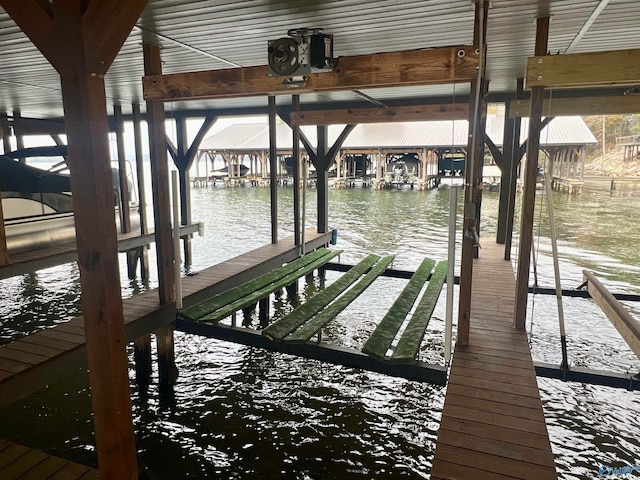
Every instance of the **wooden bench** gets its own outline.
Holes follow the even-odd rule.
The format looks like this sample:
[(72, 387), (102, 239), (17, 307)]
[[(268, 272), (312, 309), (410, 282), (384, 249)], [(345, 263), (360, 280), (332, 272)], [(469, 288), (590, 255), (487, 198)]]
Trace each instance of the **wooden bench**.
[(178, 315), (182, 318), (195, 321), (217, 322), (235, 312), (255, 303), (270, 294), (292, 283), (299, 278), (310, 273), (341, 253), (339, 250), (335, 251), (322, 248), (295, 260), (266, 274), (249, 281), (237, 287), (214, 296), (198, 304), (180, 311)]
[[(436, 262), (426, 257), (420, 266), (387, 313), (383, 318), (362, 348), (362, 352), (379, 359), (388, 359), (400, 362), (412, 361), (419, 347), (446, 277), (446, 262), (439, 262), (432, 276), (431, 273)], [(431, 279), (424, 294), (397, 345), (391, 357), (387, 357), (387, 353), (391, 347), (399, 331), (430, 275)]]
[(273, 323), (262, 331), (263, 335), (272, 340), (282, 340), (327, 306), (350, 286), (373, 267), (381, 258), (376, 255), (368, 255), (365, 259), (353, 267), (336, 281), (326, 288), (321, 291), (308, 301), (291, 312), (281, 319)]

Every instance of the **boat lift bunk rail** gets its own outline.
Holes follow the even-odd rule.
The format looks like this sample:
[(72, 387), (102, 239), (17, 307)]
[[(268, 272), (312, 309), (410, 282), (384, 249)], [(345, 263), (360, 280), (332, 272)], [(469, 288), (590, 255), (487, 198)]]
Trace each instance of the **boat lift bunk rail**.
[[(176, 328), (181, 331), (270, 350), (385, 374), (392, 376), (444, 385), (446, 381), (447, 366), (427, 363), (415, 359), (419, 347), (446, 277), (446, 262), (440, 262), (433, 273), (434, 261), (426, 258), (408, 283), (391, 310), (399, 312), (395, 330), (387, 334), (392, 342), (409, 316), (408, 327), (413, 335), (402, 336), (397, 348), (400, 353), (394, 358), (385, 356), (388, 346), (381, 355), (371, 355), (365, 347), (362, 351), (322, 342), (322, 329), (359, 296), (379, 277), (385, 276), (394, 256), (369, 255), (331, 284), (275, 322), (267, 324), (261, 311), (260, 329), (236, 326), (234, 313), (248, 307), (251, 312), (256, 304), (268, 300), (268, 295), (296, 282), (316, 269), (327, 269), (329, 259), (338, 253), (321, 249), (277, 269), (262, 277), (246, 283), (177, 313)], [(408, 314), (422, 291), (423, 296), (412, 317)], [(219, 321), (232, 316), (231, 326)]]

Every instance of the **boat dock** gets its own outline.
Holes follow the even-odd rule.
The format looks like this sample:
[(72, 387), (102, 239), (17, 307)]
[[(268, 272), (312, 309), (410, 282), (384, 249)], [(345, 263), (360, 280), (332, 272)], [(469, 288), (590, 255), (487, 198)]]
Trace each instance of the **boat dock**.
[(89, 467), (62, 459), (31, 448), (5, 440), (0, 439), (0, 478), (16, 480), (33, 480), (37, 479), (62, 480), (90, 480), (98, 478), (98, 471)]
[(457, 345), (454, 353), (432, 469), (432, 480), (447, 479), (557, 479), (555, 467), (530, 350), (525, 332), (516, 330), (513, 325), (515, 290), (515, 280), (511, 263), (503, 259), (503, 247), (487, 241), (480, 252), (480, 258), (474, 261), (469, 346)]
[[(0, 265), (0, 280), (72, 262), (77, 260), (76, 243), (71, 243), (27, 251), (9, 254), (9, 262), (5, 265)], [(153, 229), (144, 235), (139, 232), (118, 233), (118, 252), (124, 252), (146, 246), (156, 241)], [(203, 224), (196, 223), (180, 227), (181, 235), (190, 235), (198, 232)]]
[[(64, 322), (0, 346), (0, 407), (7, 405), (49, 384), (86, 364), (86, 348), (83, 316), (79, 316), (68, 322)], [(183, 279), (184, 307), (196, 304), (211, 296), (239, 285), (298, 257), (299, 247), (294, 245), (293, 236), (281, 240), (276, 244), (269, 244), (201, 271), (196, 275), (188, 276)], [(133, 341), (175, 321), (176, 315), (175, 304), (159, 305), (157, 288), (123, 300), (127, 342)], [(306, 248), (310, 250), (329, 243), (331, 232), (320, 234), (309, 229), (306, 233)]]

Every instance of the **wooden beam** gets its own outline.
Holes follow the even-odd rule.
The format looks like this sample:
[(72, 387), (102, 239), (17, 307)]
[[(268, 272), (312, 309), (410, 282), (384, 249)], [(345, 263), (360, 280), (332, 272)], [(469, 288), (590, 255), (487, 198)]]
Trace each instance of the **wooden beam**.
[[(464, 210), (461, 255), (457, 342), (460, 345), (469, 345), (469, 339), (473, 274), (473, 260), (476, 254), (475, 233), (478, 227), (479, 186), (477, 179), (478, 172), (473, 172), (474, 168), (482, 162), (484, 141), (483, 118), (484, 86), (484, 80), (477, 72), (471, 82), (471, 92), (469, 106), (469, 132), (468, 147), (465, 165)], [(480, 0), (475, 5), (474, 38), (476, 45), (480, 43), (480, 37), (486, 39), (486, 17), (488, 13), (489, 1)], [(486, 48), (482, 48), (484, 57), (486, 59)]]
[[(630, 95), (626, 96), (586, 97), (545, 99), (543, 106), (543, 115), (556, 116), (593, 115), (634, 114), (640, 113), (640, 95)], [(530, 110), (530, 100), (513, 100), (511, 103), (511, 109), (510, 114), (512, 118), (528, 117)]]
[(0, 128), (2, 133), (3, 151), (5, 155), (12, 151), (10, 139), (11, 135), (11, 130), (7, 114), (3, 112), (0, 116)]
[(587, 282), (587, 289), (589, 293), (594, 300), (600, 307), (638, 358), (640, 358), (640, 323), (632, 317), (624, 307), (600, 282), (592, 272), (583, 270), (583, 280)]
[(527, 88), (540, 87), (552, 88), (591, 87), (617, 85), (635, 85), (640, 84), (640, 49), (623, 50), (564, 55), (549, 55), (543, 54), (528, 58), (527, 67), (526, 84)]
[(87, 68), (97, 74), (104, 74), (115, 58), (135, 23), (146, 6), (149, 0), (128, 0), (124, 3), (120, 1), (110, 1), (106, 2), (90, 0), (83, 16), (83, 25), (85, 33), (85, 42), (88, 47)]
[[(538, 162), (540, 138), (540, 134), (543, 127), (542, 114), (544, 95), (544, 87), (536, 87), (532, 90), (531, 99), (531, 108), (527, 146), (527, 159), (523, 191), (519, 250), (517, 272), (515, 308), (514, 315), (516, 328), (522, 331), (525, 327), (527, 302), (528, 298), (528, 286), (535, 205), (535, 192), (538, 173)], [(538, 56), (547, 52), (550, 17), (542, 17), (537, 19), (537, 26), (535, 52)]]
[(114, 113), (114, 118), (117, 126), (116, 131), (116, 142), (118, 162), (119, 195), (120, 197), (120, 220), (121, 222), (120, 229), (122, 233), (127, 233), (131, 231), (131, 219), (129, 207), (130, 194), (128, 184), (127, 172), (126, 170), (127, 166), (124, 136), (124, 121), (122, 115), (122, 110), (120, 105), (114, 105), (113, 109)]
[[(101, 73), (107, 72), (115, 55), (104, 56), (106, 51), (117, 53), (140, 12), (135, 6), (147, 4), (144, 0), (108, 2), (113, 9), (128, 10), (128, 16), (106, 20), (102, 18), (85, 25), (86, 0), (69, 0), (50, 3), (39, 0), (0, 0), (0, 4), (52, 64), (60, 74), (66, 126), (76, 231), (76, 242), (82, 292), (82, 310), (84, 319), (88, 364), (98, 460), (101, 478), (137, 478), (136, 451), (131, 412), (127, 356), (124, 331), (124, 316), (121, 292), (108, 141), (108, 129), (104, 75), (90, 68), (87, 61), (89, 57), (100, 58)], [(119, 38), (109, 37), (104, 48), (94, 42), (88, 42), (87, 32), (99, 22), (108, 23), (123, 34)]]
[(276, 123), (277, 108), (276, 107), (276, 98), (270, 95), (268, 99), (269, 115), (268, 119), (269, 131), (269, 167), (270, 189), (270, 208), (271, 230), (271, 239), (273, 244), (278, 243), (278, 229), (277, 206), (278, 201), (277, 188), (277, 168), (278, 164), (277, 159), (277, 146)]
[(311, 93), (323, 91), (354, 90), (373, 88), (441, 84), (469, 81), (477, 75), (478, 57), (473, 46), (448, 47), (345, 57), (340, 57), (333, 72), (306, 74), (306, 82), (300, 87), (292, 88), (286, 77), (273, 77), (268, 75), (267, 66), (261, 66), (225, 69), (164, 75), (144, 76), (143, 81), (144, 98), (148, 100), (160, 100), (222, 98)]
[(395, 122), (424, 121), (447, 120), (457, 120), (468, 119), (469, 111), (468, 103), (462, 104), (427, 105), (410, 107), (365, 108), (295, 112), (291, 115), (292, 123), (299, 125), (319, 125), (352, 124)]
[[(149, 144), (151, 164), (152, 190), (156, 244), (158, 275), (159, 286), (158, 288), (160, 304), (171, 303), (175, 301), (173, 265), (173, 246), (171, 232), (169, 189), (169, 179), (167, 155), (167, 139), (165, 129), (165, 117), (163, 102), (147, 101), (146, 109), (149, 134)], [(150, 44), (143, 44), (145, 68), (147, 74), (159, 74), (162, 70), (159, 46)]]
[[(8, 265), (9, 261), (7, 246), (5, 226), (3, 210), (1, 200), (0, 202), (0, 265)], [(1, 192), (0, 190), (0, 200), (1, 198)]]

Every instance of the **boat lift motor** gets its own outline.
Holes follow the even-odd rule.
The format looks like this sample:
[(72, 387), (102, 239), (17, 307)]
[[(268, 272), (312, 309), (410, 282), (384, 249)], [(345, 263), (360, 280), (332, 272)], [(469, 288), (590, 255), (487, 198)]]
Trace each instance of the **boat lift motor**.
[(290, 29), (287, 33), (288, 37), (268, 41), (268, 75), (273, 76), (299, 76), (311, 73), (330, 72), (334, 70), (333, 47), (333, 34), (323, 34), (321, 28), (300, 28), (298, 29)]

